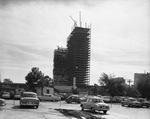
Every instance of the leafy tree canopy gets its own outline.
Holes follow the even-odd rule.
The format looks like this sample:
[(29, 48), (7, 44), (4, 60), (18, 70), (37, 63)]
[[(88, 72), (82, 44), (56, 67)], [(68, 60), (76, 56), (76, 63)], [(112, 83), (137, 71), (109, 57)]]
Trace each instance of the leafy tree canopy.
[(10, 84), (14, 82), (10, 79), (8, 77), (7, 79), (6, 77), (3, 81), (3, 83)]
[(125, 84), (124, 79), (120, 80), (118, 77), (118, 79), (114, 77), (116, 76), (113, 74), (108, 75), (104, 73), (102, 73), (102, 74), (98, 81), (101, 86), (103, 87), (107, 94), (111, 94), (109, 95), (114, 96), (123, 95), (125, 90)]
[(25, 80), (26, 80), (26, 84), (27, 84), (29, 89), (33, 89), (37, 86), (38, 82), (44, 78), (44, 74), (38, 69), (40, 68), (34, 67), (33, 67), (30, 72), (26, 75)]
[(40, 68), (35, 67), (34, 66), (28, 74), (27, 74), (25, 78), (26, 82), (27, 85), (29, 90), (34, 90), (36, 86), (37, 87), (41, 88), (42, 91), (43, 89), (43, 87), (46, 86), (52, 87), (53, 85), (53, 79), (51, 79), (48, 75), (44, 76), (44, 74), (38, 69)]

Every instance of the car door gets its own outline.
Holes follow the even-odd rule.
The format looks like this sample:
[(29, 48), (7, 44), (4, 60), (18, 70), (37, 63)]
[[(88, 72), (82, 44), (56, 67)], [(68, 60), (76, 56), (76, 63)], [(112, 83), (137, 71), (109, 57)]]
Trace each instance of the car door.
[(123, 103), (124, 105), (128, 105), (128, 99), (124, 99)]
[(91, 107), (92, 99), (88, 99), (88, 103), (87, 101), (86, 107), (87, 109), (91, 109)]
[(88, 109), (88, 105), (89, 101), (88, 103), (89, 99), (88, 99), (84, 102), (82, 102), (83, 107), (86, 109)]
[(79, 102), (79, 97), (75, 96), (74, 98), (74, 102)]
[(48, 100), (51, 101), (53, 101), (52, 95), (50, 93), (48, 96)]
[(76, 98), (75, 100), (75, 96), (71, 96), (73, 97), (70, 97), (70, 101), (73, 102), (75, 102)]
[(48, 100), (48, 96), (49, 95), (45, 94), (44, 93), (43, 100), (47, 100), (46, 101)]

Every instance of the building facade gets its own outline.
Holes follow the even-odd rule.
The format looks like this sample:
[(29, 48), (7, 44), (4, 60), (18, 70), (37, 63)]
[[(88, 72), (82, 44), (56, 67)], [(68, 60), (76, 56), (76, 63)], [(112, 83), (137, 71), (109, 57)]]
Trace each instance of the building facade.
[(67, 55), (66, 59), (67, 63), (66, 68), (66, 72), (65, 70), (67, 77), (68, 85), (73, 85), (74, 78), (77, 86), (82, 85), (88, 85), (90, 81), (90, 62), (91, 38), (91, 29), (89, 28), (77, 27), (76, 25), (72, 31), (67, 39)]
[(137, 87), (138, 83), (143, 80), (144, 82), (145, 79), (149, 79), (150, 81), (150, 73), (135, 73), (134, 76), (134, 86)]
[(54, 53), (54, 57), (53, 64), (54, 64), (53, 73), (54, 84), (57, 85), (66, 85), (66, 75), (65, 71), (66, 65), (66, 57), (67, 49), (66, 48), (58, 47), (59, 48), (55, 49)]

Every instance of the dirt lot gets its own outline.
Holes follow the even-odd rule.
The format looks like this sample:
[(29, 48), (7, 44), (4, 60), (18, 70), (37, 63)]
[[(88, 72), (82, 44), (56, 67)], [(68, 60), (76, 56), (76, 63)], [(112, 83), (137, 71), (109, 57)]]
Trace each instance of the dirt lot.
[(97, 117), (87, 112), (82, 111), (78, 110), (74, 110), (64, 109), (54, 109), (60, 112), (66, 116), (76, 117), (74, 118), (79, 119), (104, 119), (106, 118), (98, 117)]

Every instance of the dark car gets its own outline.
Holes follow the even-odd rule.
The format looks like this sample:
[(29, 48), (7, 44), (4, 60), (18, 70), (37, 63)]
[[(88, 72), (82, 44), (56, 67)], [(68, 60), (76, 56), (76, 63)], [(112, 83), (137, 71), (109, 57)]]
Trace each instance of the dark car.
[(145, 107), (149, 108), (150, 106), (150, 102), (149, 102), (144, 98), (138, 98), (137, 100), (141, 103), (141, 107)]
[(123, 99), (125, 100), (121, 102), (122, 107), (123, 106), (127, 105), (125, 106), (132, 107), (141, 107), (141, 103), (138, 101), (136, 100), (138, 99), (132, 98), (126, 98), (128, 99)]
[(85, 100), (85, 99), (81, 97), (78, 95), (73, 95), (69, 96), (66, 100), (67, 103), (73, 103), (71, 102), (80, 103)]

